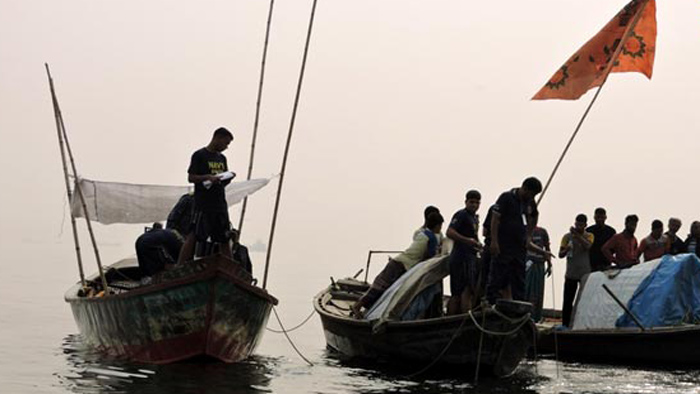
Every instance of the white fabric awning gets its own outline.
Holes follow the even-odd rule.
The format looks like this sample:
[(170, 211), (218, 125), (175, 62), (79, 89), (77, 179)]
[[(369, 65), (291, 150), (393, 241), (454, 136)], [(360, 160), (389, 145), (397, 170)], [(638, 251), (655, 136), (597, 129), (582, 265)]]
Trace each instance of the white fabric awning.
[[(193, 186), (179, 186), (145, 185), (110, 182), (100, 182), (82, 178), (78, 181), (85, 198), (86, 205), (90, 220), (99, 222), (103, 224), (126, 223), (149, 223), (166, 220), (169, 213), (182, 195), (193, 190)], [(230, 207), (242, 201), (245, 197), (254, 193), (267, 185), (272, 178), (262, 178), (239, 182), (233, 182), (226, 187), (226, 198)], [(75, 217), (84, 217), (79, 195), (74, 191), (71, 206), (72, 212)]]

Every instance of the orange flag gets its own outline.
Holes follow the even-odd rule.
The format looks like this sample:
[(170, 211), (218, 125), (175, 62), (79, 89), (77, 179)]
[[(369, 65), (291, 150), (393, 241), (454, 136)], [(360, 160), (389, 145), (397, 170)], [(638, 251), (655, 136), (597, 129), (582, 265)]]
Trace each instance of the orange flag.
[(610, 72), (641, 72), (651, 79), (653, 67), (656, 37), (656, 9), (655, 0), (632, 0), (596, 35), (580, 48), (552, 77), (532, 99), (536, 100), (553, 99), (577, 99), (590, 89), (602, 85)]

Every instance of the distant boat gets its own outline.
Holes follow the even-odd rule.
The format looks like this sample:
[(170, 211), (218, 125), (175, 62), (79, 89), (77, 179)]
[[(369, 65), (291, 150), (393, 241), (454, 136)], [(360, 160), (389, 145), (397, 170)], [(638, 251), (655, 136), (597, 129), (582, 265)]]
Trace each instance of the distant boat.
[[(105, 274), (111, 290), (115, 292), (107, 297), (84, 297), (80, 282), (69, 289), (65, 296), (72, 309), (75, 320), (86, 343), (107, 355), (139, 362), (161, 364), (201, 357), (210, 358), (230, 363), (243, 360), (252, 354), (262, 337), (271, 309), (279, 301), (265, 291), (251, 284), (251, 275), (233, 262), (220, 256), (210, 256), (177, 266), (154, 276), (149, 284), (141, 285), (141, 272), (135, 259), (123, 260), (107, 268)], [(99, 276), (95, 275), (88, 280), (99, 284)]]
[[(399, 290), (393, 295), (384, 295), (387, 305), (397, 307), (376, 320), (358, 319), (350, 316), (350, 308), (369, 287), (368, 283), (353, 279), (339, 280), (320, 292), (313, 300), (314, 308), (321, 318), (328, 348), (346, 358), (362, 361), (385, 362), (403, 366), (409, 373), (433, 364), (475, 368), (479, 363), (481, 371), (499, 377), (507, 376), (513, 373), (535, 340), (535, 327), (530, 318), (531, 304), (505, 301), (484, 310), (476, 310), (469, 314), (402, 320), (399, 316), (409, 309), (414, 299), (429, 286), (441, 281), (447, 274), (447, 258), (441, 257), (425, 262), (431, 266), (426, 270), (410, 271), (403, 276), (404, 283), (398, 285)], [(444, 296), (443, 305), (448, 300)]]
[[(544, 310), (545, 322), (538, 324), (538, 338), (537, 351), (542, 355), (557, 355), (562, 358), (571, 360), (626, 364), (641, 364), (657, 366), (700, 366), (700, 295), (700, 279), (697, 274), (700, 270), (700, 260), (694, 255), (685, 254), (676, 256), (668, 255), (659, 260), (648, 262), (617, 272), (602, 273), (598, 272), (588, 275), (577, 297), (572, 328), (562, 330), (557, 327), (561, 320), (561, 311)], [(607, 286), (624, 307), (620, 306), (611, 295), (605, 292), (601, 285)]]

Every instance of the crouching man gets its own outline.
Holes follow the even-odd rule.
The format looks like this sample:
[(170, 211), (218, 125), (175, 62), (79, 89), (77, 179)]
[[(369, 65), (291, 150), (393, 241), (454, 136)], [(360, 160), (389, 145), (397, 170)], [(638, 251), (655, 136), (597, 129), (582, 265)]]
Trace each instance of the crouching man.
[(439, 213), (431, 213), (428, 217), (426, 223), (427, 228), (415, 236), (411, 245), (403, 252), (394, 258), (391, 258), (383, 270), (377, 275), (369, 289), (352, 307), (353, 315), (358, 318), (363, 317), (362, 308), (369, 309), (393, 283), (414, 266), (420, 262), (431, 258), (437, 255), (440, 248), (438, 234), (441, 233), (443, 218)]

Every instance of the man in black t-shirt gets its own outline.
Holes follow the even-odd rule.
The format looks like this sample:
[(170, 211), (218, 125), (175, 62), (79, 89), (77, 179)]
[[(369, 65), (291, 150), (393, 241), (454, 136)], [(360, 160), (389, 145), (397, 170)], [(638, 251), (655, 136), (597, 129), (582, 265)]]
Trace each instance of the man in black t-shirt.
[(225, 193), (225, 186), (229, 184), (231, 179), (223, 181), (217, 175), (228, 171), (227, 161), (225, 156), (221, 153), (226, 149), (233, 139), (233, 135), (226, 129), (222, 127), (216, 130), (209, 144), (193, 153), (188, 170), (188, 181), (195, 184), (194, 199), (195, 211), (193, 221), (194, 229), (188, 236), (180, 256), (179, 263), (194, 258), (194, 249), (196, 242), (206, 242), (209, 237), (212, 242), (220, 244), (219, 250), (225, 257), (232, 258), (230, 243), (230, 224)]
[(490, 250), (492, 258), (487, 287), (487, 299), (493, 305), (498, 297), (509, 298), (508, 290), (510, 290), (510, 297), (515, 300), (524, 300), (525, 294), (525, 272), (526, 256), (530, 235), (536, 224), (538, 213), (534, 197), (543, 190), (541, 183), (537, 178), (531, 177), (525, 180), (520, 188), (515, 188), (502, 194), (492, 208), (492, 212), (490, 232)]
[(483, 248), (478, 239), (479, 218), (476, 213), (480, 205), (481, 195), (477, 190), (471, 190), (466, 193), (465, 207), (454, 214), (447, 231), (446, 236), (455, 242), (450, 257), (450, 283), (451, 295), (448, 305), (448, 314), (452, 315), (469, 312), (476, 293), (479, 273), (477, 257), (477, 253)]
[(600, 207), (595, 209), (594, 214), (594, 218), (595, 224), (588, 227), (585, 231), (594, 235), (594, 240), (592, 245), (589, 250), (591, 272), (599, 271), (603, 271), (611, 267), (611, 263), (602, 252), (602, 246), (611, 238), (616, 234), (616, 230), (610, 226), (606, 225), (605, 222), (607, 218), (606, 210)]

